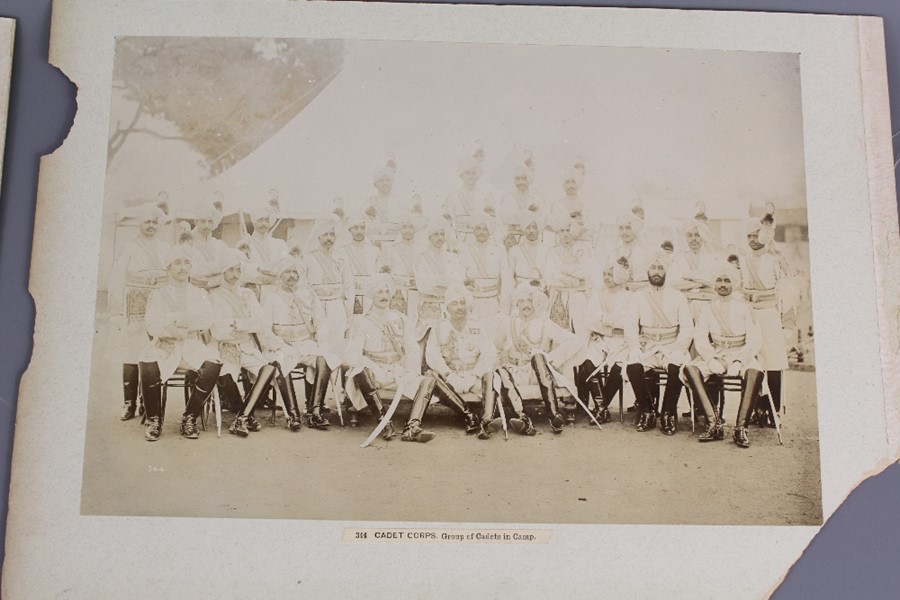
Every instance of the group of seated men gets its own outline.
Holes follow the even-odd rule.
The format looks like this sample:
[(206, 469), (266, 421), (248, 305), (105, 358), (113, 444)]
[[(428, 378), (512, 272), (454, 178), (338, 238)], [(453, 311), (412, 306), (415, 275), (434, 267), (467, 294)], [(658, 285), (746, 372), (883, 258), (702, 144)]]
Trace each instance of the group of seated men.
[[(304, 248), (271, 235), (279, 215), (272, 205), (251, 215), (252, 232), (232, 248), (213, 235), (222, 213), (211, 205), (194, 214), (193, 229), (167, 245), (158, 234), (168, 217), (151, 202), (136, 209), (139, 234), (121, 249), (110, 280), (110, 311), (115, 325), (110, 345), (123, 367), (124, 421), (135, 417), (142, 399), (148, 441), (160, 439), (163, 416), (162, 385), (178, 372), (190, 391), (181, 423), (182, 436), (198, 438), (197, 421), (214, 388), (235, 417), (228, 430), (242, 438), (262, 428), (254, 414), (274, 384), (290, 429), (327, 429), (329, 389), (337, 408), (346, 407), (351, 426), (367, 408), (384, 440), (398, 436), (391, 418), (401, 397), (413, 399), (412, 411), (400, 434), (402, 441), (428, 442), (436, 436), (422, 426), (429, 405), (439, 402), (455, 412), (466, 432), (484, 440), (502, 430), (533, 436), (537, 429), (525, 406), (529, 389), (537, 388), (551, 432), (559, 434), (573, 417), (563, 405), (581, 407), (597, 425), (611, 421), (609, 405), (627, 377), (635, 397), (636, 430), (676, 434), (678, 401), (685, 383), (707, 427), (698, 440), (706, 442), (725, 438), (717, 392), (723, 376), (741, 376), (743, 390), (732, 439), (746, 449), (750, 419), (771, 426), (779, 405), (781, 371), (787, 368), (778, 284), (783, 272), (772, 243), (773, 217), (747, 219), (746, 247), (729, 256), (712, 251), (706, 215), (698, 214), (683, 224), (684, 250), (673, 251), (672, 242), (656, 246), (643, 239), (644, 214), (638, 205), (619, 217), (613, 251), (597, 256), (597, 230), (585, 225), (578, 169), (562, 182), (566, 196), (549, 206), (529, 192), (528, 171), (517, 172), (514, 192), (494, 203), (478, 191), (478, 168), (469, 161), (460, 167), (461, 188), (446, 198), (441, 216), (426, 217), (418, 204), (401, 211), (390, 197), (390, 172), (375, 176), (376, 195), (359, 214), (344, 215), (342, 209), (317, 220)], [(301, 411), (290, 373), (303, 373), (305, 403)], [(764, 377), (772, 397), (760, 397)], [(666, 375), (665, 391), (657, 393), (660, 375)]]

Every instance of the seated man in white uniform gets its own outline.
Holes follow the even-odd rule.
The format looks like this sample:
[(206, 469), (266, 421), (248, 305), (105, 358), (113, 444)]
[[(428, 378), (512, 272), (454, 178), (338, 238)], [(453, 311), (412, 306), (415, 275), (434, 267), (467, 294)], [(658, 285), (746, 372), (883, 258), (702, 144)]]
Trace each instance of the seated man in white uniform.
[[(263, 357), (258, 336), (266, 328), (257, 298), (252, 290), (241, 287), (243, 265), (248, 261), (243, 253), (231, 248), (223, 256), (221, 266), (223, 270), (223, 284), (209, 293), (214, 311), (211, 329), (213, 338), (217, 343), (219, 355), (223, 364), (218, 382), (218, 386), (223, 407), (227, 407), (238, 415), (229, 428), (230, 433), (245, 437), (252, 431), (261, 431), (261, 425), (253, 416), (253, 410), (260, 397), (267, 391), (275, 373), (275, 368)], [(236, 383), (242, 371), (245, 377), (255, 381), (243, 400)]]
[(665, 435), (674, 435), (676, 431), (676, 407), (683, 385), (679, 378), (682, 367), (689, 362), (689, 349), (693, 336), (693, 321), (687, 301), (682, 293), (665, 285), (668, 266), (668, 256), (661, 252), (651, 263), (647, 272), (648, 286), (634, 293), (631, 298), (629, 315), (624, 332), (629, 351), (628, 363), (626, 370), (640, 413), (636, 430), (642, 432), (651, 430), (656, 423), (656, 407), (649, 387), (654, 378), (647, 379), (647, 372), (656, 369), (666, 370), (667, 381), (662, 401), (660, 427)]
[(730, 265), (725, 263), (714, 269), (714, 287), (717, 297), (703, 307), (694, 332), (694, 343), (699, 357), (684, 367), (684, 373), (693, 393), (709, 422), (707, 430), (697, 438), (700, 442), (718, 441), (724, 438), (724, 424), (718, 411), (717, 403), (710, 400), (709, 388), (718, 389), (721, 381), (714, 387), (708, 384), (724, 375), (740, 375), (743, 379), (742, 385), (743, 389), (733, 436), (735, 443), (740, 447), (746, 448), (750, 446), (747, 432), (751, 411), (762, 384), (762, 375), (756, 357), (762, 345), (760, 330), (754, 319), (751, 308), (745, 303), (733, 297), (734, 284), (739, 281), (739, 273)]
[[(616, 280), (614, 265), (608, 265), (603, 271), (603, 288), (594, 292), (588, 304), (586, 315), (586, 328), (588, 332), (586, 359), (580, 366), (576, 374), (576, 381), (582, 398), (587, 403), (589, 393), (593, 396), (595, 404), (595, 416), (600, 424), (608, 422), (612, 419), (608, 408), (612, 400), (622, 384), (622, 370), (628, 359), (628, 347), (625, 341), (624, 333), (629, 314), (629, 303), (631, 295), (624, 287), (624, 281)], [(599, 371), (604, 367), (608, 369), (606, 381), (601, 385)]]
[[(414, 404), (401, 437), (402, 441), (427, 442), (435, 438), (435, 434), (421, 428), (422, 420), (435, 387), (435, 379), (430, 375), (422, 376), (422, 353), (414, 332), (414, 327), (402, 313), (390, 309), (390, 302), (395, 290), (391, 276), (379, 273), (370, 279), (367, 300), (371, 304), (363, 314), (355, 319), (350, 332), (345, 363), (349, 369), (348, 375), (351, 381), (350, 397), (357, 409), (367, 406), (376, 418), (384, 418), (388, 411), (381, 396), (390, 389), (395, 390), (395, 402), (403, 396), (414, 397)], [(389, 420), (382, 431), (382, 439), (391, 440), (397, 434)], [(361, 396), (361, 402), (357, 402), (357, 396)]]
[(204, 340), (212, 323), (212, 306), (206, 292), (190, 284), (189, 279), (194, 253), (187, 246), (179, 245), (171, 247), (166, 260), (168, 283), (152, 292), (148, 298), (146, 316), (147, 330), (152, 339), (137, 358), (147, 423), (145, 437), (149, 442), (160, 439), (162, 419), (161, 385), (179, 370), (186, 370), (185, 383), (191, 392), (181, 422), (181, 434), (188, 439), (199, 438), (196, 422), (217, 381), (221, 367), (216, 349)]
[(354, 212), (348, 217), (346, 225), (351, 237), (350, 242), (339, 249), (342, 254), (346, 259), (354, 280), (355, 293), (353, 305), (353, 314), (361, 314), (363, 298), (369, 277), (377, 272), (381, 252), (377, 246), (367, 239), (366, 215), (361, 212)]
[(542, 242), (541, 235), (544, 229), (544, 223), (540, 216), (534, 213), (526, 212), (520, 214), (509, 222), (517, 229), (521, 228), (523, 234), (516, 245), (508, 249), (508, 258), (513, 285), (517, 286), (523, 283), (527, 283), (541, 288), (545, 286), (544, 277), (546, 266), (547, 248)]
[[(269, 292), (262, 305), (262, 313), (267, 325), (260, 338), (263, 348), (278, 367), (279, 373), (276, 381), (285, 403), (291, 430), (297, 430), (303, 422), (310, 428), (325, 429), (331, 424), (323, 415), (328, 384), (333, 370), (340, 367), (340, 358), (320, 342), (322, 325), (326, 318), (320, 299), (308, 286), (301, 282), (302, 265), (290, 257), (279, 262), (276, 268), (281, 280), (281, 286)], [(305, 371), (306, 393), (306, 412), (301, 416), (292, 387), (283, 374), (301, 366)]]
[(429, 244), (419, 253), (415, 266), (415, 277), (420, 300), (417, 310), (418, 320), (416, 324), (417, 335), (423, 335), (427, 329), (441, 318), (445, 301), (444, 294), (449, 283), (462, 281), (462, 271), (457, 256), (447, 249), (447, 241), (446, 222), (442, 220), (433, 220), (423, 230)]
[[(582, 347), (581, 341), (571, 332), (560, 327), (550, 319), (547, 313), (548, 297), (537, 288), (526, 283), (518, 286), (514, 292), (513, 313), (499, 329), (494, 343), (498, 347), (502, 395), (516, 405), (514, 417), (524, 421), (528, 427), (531, 421), (525, 418), (521, 395), (518, 390), (520, 386), (537, 384), (549, 419), (552, 431), (557, 434), (562, 432), (565, 420), (561, 413), (556, 380), (550, 368), (559, 373), (565, 372), (569, 363)], [(532, 426), (525, 433), (531, 435)], [(511, 425), (516, 429), (516, 424), (510, 421)]]
[(441, 403), (446, 404), (464, 419), (467, 434), (478, 433), (479, 439), (488, 439), (490, 432), (484, 425), (468, 408), (462, 395), (473, 394), (480, 397), (484, 418), (491, 418), (494, 407), (493, 371), (496, 360), (496, 350), (485, 324), (470, 315), (473, 298), (461, 284), (450, 284), (446, 294), (448, 317), (435, 324), (427, 341), (425, 350), (426, 374), (432, 375), (436, 381), (435, 392)]

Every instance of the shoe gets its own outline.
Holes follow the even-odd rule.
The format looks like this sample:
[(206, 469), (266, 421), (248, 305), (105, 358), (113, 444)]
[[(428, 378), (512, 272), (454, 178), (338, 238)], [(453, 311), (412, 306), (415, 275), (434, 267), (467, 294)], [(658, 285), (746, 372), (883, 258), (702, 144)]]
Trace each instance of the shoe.
[(303, 425), (302, 418), (298, 415), (292, 415), (288, 417), (288, 426), (291, 431), (297, 431), (301, 430)]
[(126, 404), (123, 411), (122, 415), (120, 416), (120, 420), (125, 421), (135, 418), (136, 414), (136, 408), (134, 404)]
[(558, 434), (562, 432), (565, 424), (564, 418), (558, 413), (550, 419), (551, 429), (553, 433)]
[(698, 437), (698, 442), (705, 442), (720, 441), (724, 439), (724, 432), (721, 423), (710, 422), (705, 432), (701, 433)]
[(381, 436), (385, 441), (389, 441), (397, 436), (396, 431), (393, 426), (392, 422), (388, 422), (385, 427), (382, 431)]
[(537, 432), (536, 428), (534, 427), (533, 423), (529, 417), (523, 415), (521, 418), (525, 425), (525, 429), (522, 433), (527, 436), (535, 436)]
[(359, 427), (358, 416), (358, 412), (355, 410), (348, 410), (349, 418), (349, 427)]
[[(502, 419), (498, 418), (488, 420), (485, 424), (485, 428), (491, 433), (497, 433), (501, 431), (503, 427)], [(514, 419), (509, 420), (509, 425), (514, 428), (513, 423)]]
[(526, 428), (526, 425), (524, 420), (520, 418), (511, 418), (508, 423), (510, 428), (516, 433), (523, 434)]
[(657, 422), (658, 416), (655, 411), (651, 411), (647, 413), (647, 429), (652, 430), (655, 426)]
[(643, 412), (639, 416), (636, 425), (636, 431), (641, 432), (645, 432), (652, 428), (652, 425), (649, 424), (649, 417), (650, 413)]
[(473, 414), (469, 413), (466, 417), (467, 422), (465, 431), (467, 435), (471, 435), (477, 433), (481, 430), (481, 426), (479, 421), (477, 417)]
[(733, 435), (733, 439), (736, 445), (742, 448), (750, 448), (750, 442), (748, 436), (748, 432), (747, 428), (743, 427), (735, 427)]
[(668, 436), (674, 436), (677, 430), (676, 416), (670, 413), (663, 413), (660, 420), (660, 426), (663, 433)]
[(185, 415), (181, 425), (181, 435), (188, 439), (198, 439), (199, 435), (196, 425), (196, 417), (193, 415)]
[(247, 430), (250, 432), (259, 432), (262, 428), (262, 424), (252, 416), (247, 416), (245, 421)]
[(236, 435), (240, 437), (246, 437), (249, 435), (249, 431), (247, 423), (247, 417), (239, 416), (234, 420), (229, 427), (229, 432)]
[(330, 426), (330, 422), (318, 413), (307, 414), (307, 426), (311, 428), (318, 429), (326, 429)]
[(145, 439), (148, 441), (157, 441), (161, 434), (160, 426), (160, 422), (158, 417), (153, 417), (148, 420), (145, 433)]
[(595, 415), (595, 417), (600, 424), (610, 423), (612, 420), (611, 414), (608, 408), (603, 407), (598, 409)]
[(636, 412), (637, 410), (636, 405), (632, 405), (626, 409), (626, 412), (631, 413)]
[(478, 440), (486, 440), (490, 438), (491, 432), (488, 428), (487, 429), (482, 422), (480, 429), (477, 434)]
[(434, 433), (421, 429), (417, 422), (409, 422), (404, 429), (401, 437), (402, 441), (426, 443), (430, 441), (436, 437)]

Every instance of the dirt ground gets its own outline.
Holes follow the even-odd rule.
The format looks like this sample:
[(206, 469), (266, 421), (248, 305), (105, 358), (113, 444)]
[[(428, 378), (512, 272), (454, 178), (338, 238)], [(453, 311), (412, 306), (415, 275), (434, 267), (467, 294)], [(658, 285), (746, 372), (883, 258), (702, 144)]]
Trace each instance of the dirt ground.
[[(102, 353), (102, 330), (97, 339), (88, 412), (81, 514), (110, 515), (463, 522), (760, 525), (820, 525), (822, 521), (815, 373), (792, 371), (785, 374), (784, 446), (778, 445), (774, 429), (750, 428), (751, 448), (742, 450), (729, 441), (739, 398), (735, 392), (726, 395), (726, 441), (699, 444), (687, 418), (680, 419), (678, 434), (670, 438), (658, 432), (636, 433), (631, 413), (621, 425), (613, 403), (614, 420), (600, 431), (583, 415), (560, 435), (553, 435), (544, 417), (534, 419), (540, 433), (534, 437), (499, 434), (484, 442), (465, 434), (452, 413), (440, 406), (430, 408), (424, 425), (438, 436), (428, 444), (376, 441), (366, 449), (358, 448), (376, 423), (363, 415), (359, 429), (334, 425), (328, 430), (288, 431), (280, 414), (276, 425), (270, 424), (271, 411), (257, 412), (267, 427), (245, 439), (229, 434), (225, 428), (234, 416), (226, 412), (222, 435), (217, 439), (214, 424), (195, 441), (179, 436), (181, 390), (171, 394), (162, 438), (153, 444), (145, 441), (139, 419), (121, 423), (121, 365), (108, 366), (95, 358)], [(394, 418), (395, 425), (405, 422), (411, 405), (403, 402)], [(683, 396), (678, 410), (686, 410), (687, 403)]]

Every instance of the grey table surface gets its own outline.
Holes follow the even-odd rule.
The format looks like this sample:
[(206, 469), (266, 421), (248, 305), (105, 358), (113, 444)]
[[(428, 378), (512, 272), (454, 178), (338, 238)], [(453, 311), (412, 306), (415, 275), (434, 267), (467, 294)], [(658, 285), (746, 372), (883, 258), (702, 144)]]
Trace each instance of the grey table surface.
[[(51, 0), (0, 0), (0, 16), (16, 18), (17, 24), (7, 143), (0, 194), (0, 306), (4, 307), (0, 324), (0, 486), (0, 540), (4, 539), (15, 410), (19, 378), (30, 360), (34, 307), (27, 291), (39, 158), (55, 149), (62, 141), (74, 115), (74, 86), (47, 62)], [(900, 517), (897, 500), (900, 496), (900, 466), (894, 465), (882, 474), (863, 483), (835, 513), (772, 597), (777, 599), (880, 598), (900, 598)], [(616, 2), (513, 2), (517, 4), (538, 4), (656, 8), (710, 9), (874, 15), (885, 18), (887, 61), (892, 83), (891, 111), (894, 124), (900, 123), (900, 94), (896, 89), (900, 76), (900, 3), (895, 0), (620, 0)], [(705, 578), (716, 578), (715, 564), (696, 573), (699, 586)], [(44, 398), (48, 413), (65, 398)], [(753, 564), (747, 564), (747, 577), (754, 577)]]

